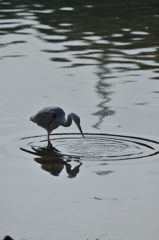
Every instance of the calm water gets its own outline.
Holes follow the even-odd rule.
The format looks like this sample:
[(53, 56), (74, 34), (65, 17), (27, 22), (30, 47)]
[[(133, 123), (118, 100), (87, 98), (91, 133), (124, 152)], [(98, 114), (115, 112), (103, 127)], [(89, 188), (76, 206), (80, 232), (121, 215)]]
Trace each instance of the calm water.
[[(128, 240), (140, 239), (149, 240), (159, 240), (159, 212), (158, 208), (159, 196), (158, 192), (159, 186), (159, 135), (159, 114), (158, 110), (159, 92), (159, 40), (158, 36), (159, 22), (159, 1), (133, 1), (129, 3), (125, 1), (87, 1), (74, 2), (70, 1), (0, 1), (0, 70), (1, 74), (0, 101), (0, 183), (0, 239), (8, 234), (15, 238), (42, 240), (80, 240), (96, 240)], [(46, 132), (29, 121), (30, 117), (44, 106), (61, 106), (66, 113), (75, 112), (81, 117), (81, 125), (86, 137), (82, 140), (74, 123), (70, 128), (58, 128), (51, 138), (55, 149), (46, 150)]]

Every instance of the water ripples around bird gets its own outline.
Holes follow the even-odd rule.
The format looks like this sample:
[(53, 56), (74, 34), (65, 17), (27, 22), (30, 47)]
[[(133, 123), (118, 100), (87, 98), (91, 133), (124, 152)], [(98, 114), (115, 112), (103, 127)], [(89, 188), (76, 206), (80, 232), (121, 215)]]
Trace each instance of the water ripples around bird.
[[(81, 138), (80, 134), (74, 134), (72, 133), (68, 134), (55, 134), (51, 136), (51, 142), (53, 143), (53, 147), (49, 149), (45, 148), (39, 148), (39, 144), (40, 145), (46, 141), (43, 140), (44, 136), (39, 136), (21, 139), (27, 141), (32, 138), (32, 141), (28, 143), (27, 147), (31, 147), (36, 153), (29, 150), (25, 150), (36, 155), (48, 155), (53, 157), (57, 160), (58, 159), (64, 159), (62, 160), (68, 159), (84, 161), (86, 160), (93, 161), (114, 161), (135, 159), (144, 158), (150, 156), (157, 155), (159, 152), (159, 142), (152, 140), (147, 139), (138, 137), (127, 136), (106, 134), (101, 134), (85, 133), (85, 139)], [(21, 149), (24, 150), (24, 148)]]

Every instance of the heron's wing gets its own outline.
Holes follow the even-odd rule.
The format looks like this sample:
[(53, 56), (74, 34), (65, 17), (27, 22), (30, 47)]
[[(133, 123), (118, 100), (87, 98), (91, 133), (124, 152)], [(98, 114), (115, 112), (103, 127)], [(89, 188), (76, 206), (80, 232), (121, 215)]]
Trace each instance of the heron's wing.
[(56, 117), (56, 113), (52, 110), (50, 110), (46, 112), (45, 117), (45, 125), (48, 126), (54, 121)]
[(36, 123), (38, 123), (36, 124), (46, 129), (48, 128), (50, 124), (54, 121), (56, 117), (56, 113), (52, 110), (44, 110), (46, 111), (42, 110), (44, 111), (40, 111), (31, 118), (32, 121)]

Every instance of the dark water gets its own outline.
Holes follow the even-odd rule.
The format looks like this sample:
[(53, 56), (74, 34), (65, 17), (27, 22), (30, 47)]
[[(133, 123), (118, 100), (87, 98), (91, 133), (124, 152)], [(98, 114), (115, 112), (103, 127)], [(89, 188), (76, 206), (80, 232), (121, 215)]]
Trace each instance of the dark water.
[[(0, 213), (1, 217), (0, 232), (1, 239), (8, 233), (14, 238), (33, 239), (97, 239), (121, 240), (134, 239), (157, 240), (159, 236), (158, 225), (159, 218), (158, 205), (158, 175), (159, 171), (158, 158), (159, 148), (158, 144), (159, 120), (158, 106), (159, 94), (159, 40), (158, 36), (159, 22), (159, 5), (158, 1), (66, 1), (13, 1), (0, 1), (0, 70), (1, 74), (0, 103), (1, 112), (0, 121), (0, 166), (1, 196)], [(46, 140), (45, 131), (30, 123), (29, 118), (39, 109), (50, 105), (62, 107), (66, 113), (75, 112), (80, 116), (82, 128), (86, 136), (84, 139), (80, 138), (74, 125), (69, 128), (62, 128), (57, 129), (51, 140), (55, 149), (50, 150), (46, 148)]]

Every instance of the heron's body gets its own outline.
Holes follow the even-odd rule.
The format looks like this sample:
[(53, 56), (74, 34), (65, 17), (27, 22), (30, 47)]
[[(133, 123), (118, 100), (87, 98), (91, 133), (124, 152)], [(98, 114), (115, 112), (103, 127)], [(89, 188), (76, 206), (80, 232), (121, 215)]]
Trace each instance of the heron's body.
[(37, 124), (37, 125), (42, 127), (47, 130), (48, 136), (48, 146), (51, 145), (50, 141), (49, 136), (52, 131), (60, 126), (68, 127), (72, 124), (72, 120), (74, 120), (82, 135), (84, 137), (80, 124), (80, 120), (79, 116), (74, 113), (70, 113), (67, 117), (67, 121), (65, 117), (65, 113), (62, 108), (56, 107), (46, 107), (42, 109), (30, 118), (30, 120)]
[(51, 133), (53, 130), (57, 128), (61, 125), (60, 122), (64, 122), (66, 121), (65, 117), (65, 113), (61, 108), (57, 107), (47, 107), (42, 109), (34, 115), (32, 116), (30, 120), (37, 124), (37, 125), (42, 127)]

